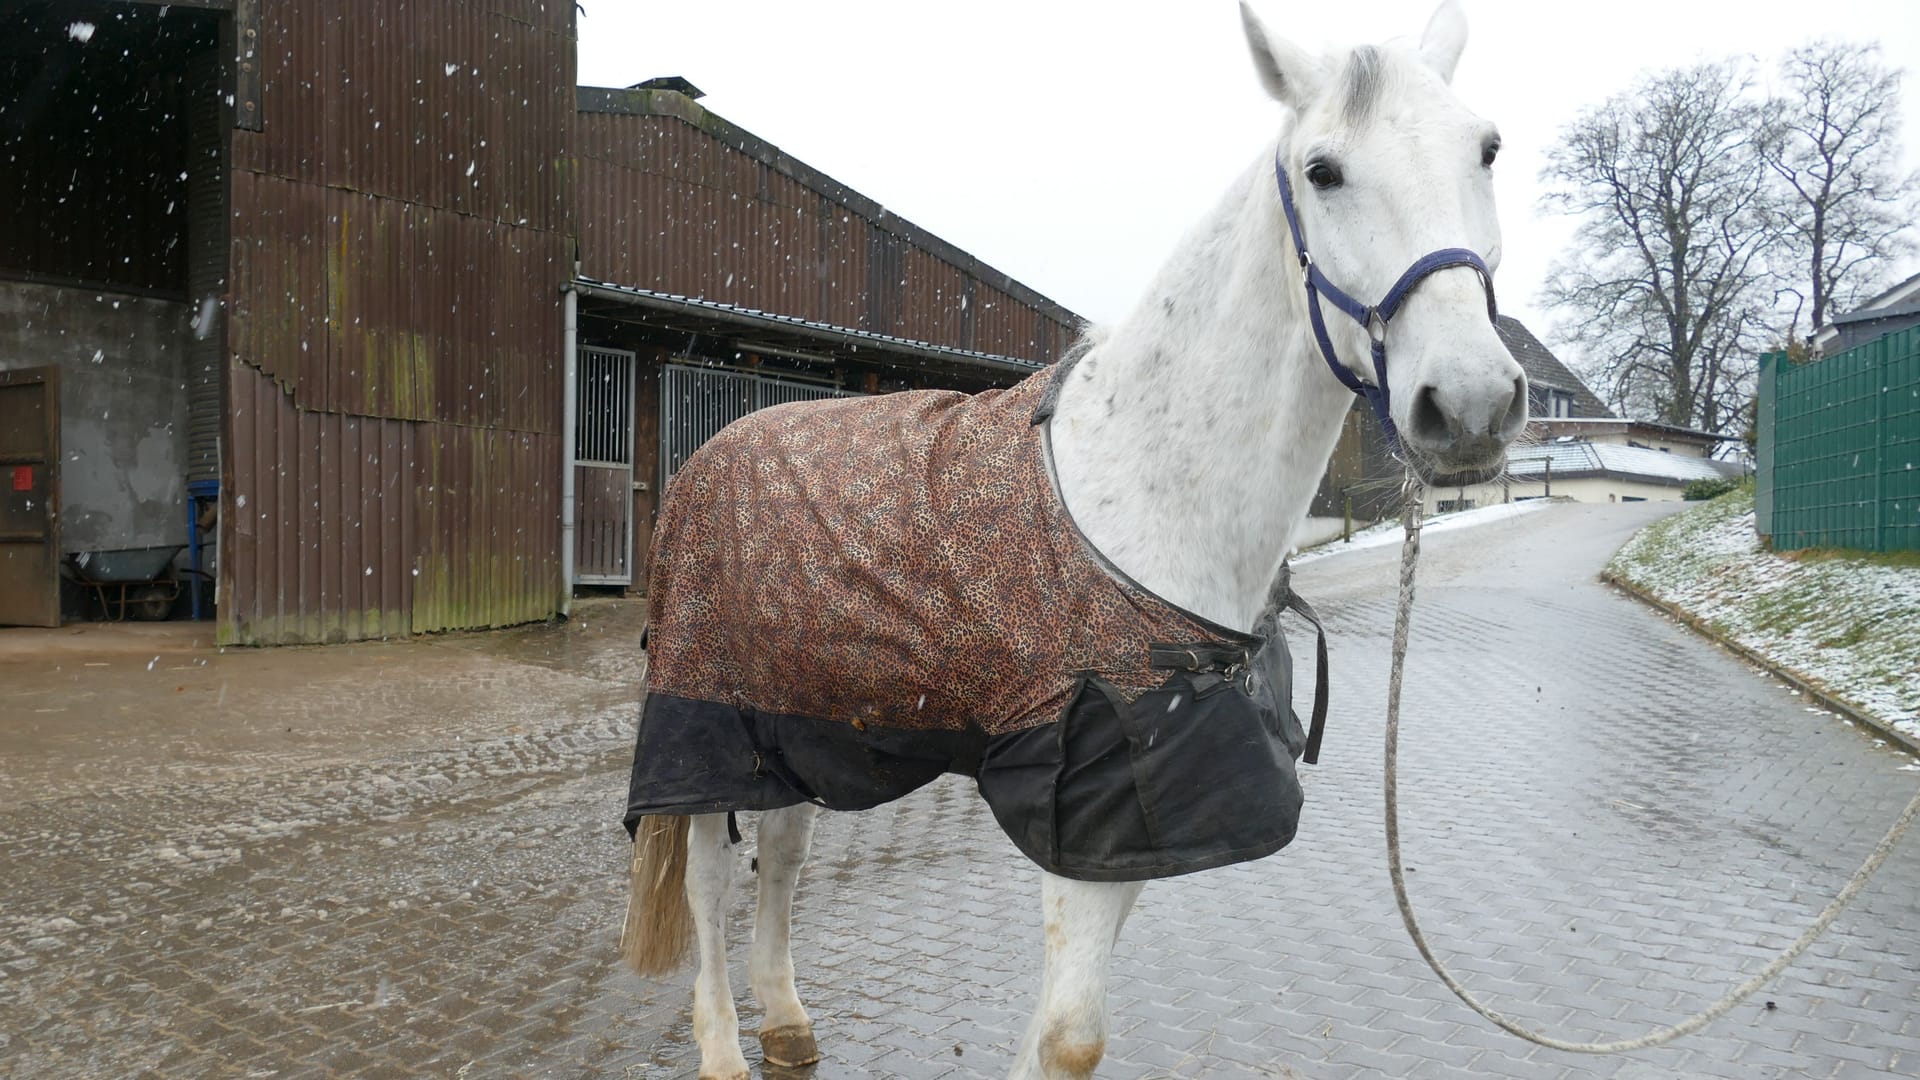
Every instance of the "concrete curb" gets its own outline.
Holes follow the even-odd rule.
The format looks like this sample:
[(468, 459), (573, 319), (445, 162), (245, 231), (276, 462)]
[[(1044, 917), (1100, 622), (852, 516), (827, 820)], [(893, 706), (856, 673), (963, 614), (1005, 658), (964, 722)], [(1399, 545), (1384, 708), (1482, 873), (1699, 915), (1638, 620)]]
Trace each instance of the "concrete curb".
[(1622, 592), (1672, 617), (1700, 635), (1787, 683), (1826, 708), (1910, 754), (1920, 757), (1920, 739), (1896, 729), (1892, 725), (1816, 685), (1804, 675), (1716, 632), (1706, 621), (1672, 603), (1659, 598), (1610, 570), (1603, 570), (1599, 579)]

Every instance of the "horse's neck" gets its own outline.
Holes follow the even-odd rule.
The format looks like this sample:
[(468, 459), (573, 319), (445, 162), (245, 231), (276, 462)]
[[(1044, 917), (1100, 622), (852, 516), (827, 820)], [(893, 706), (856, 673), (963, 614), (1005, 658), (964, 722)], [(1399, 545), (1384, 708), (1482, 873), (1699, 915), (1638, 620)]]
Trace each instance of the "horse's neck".
[(1306, 320), (1296, 262), (1267, 172), (1256, 167), (1238, 182), (1219, 208), (1184, 240), (1130, 316), (1093, 346), (1066, 377), (1052, 424), (1052, 444), (1062, 498), (1089, 541), (1127, 576), (1169, 601), (1230, 628), (1250, 629), (1331, 455), (1350, 397), (1319, 360)]

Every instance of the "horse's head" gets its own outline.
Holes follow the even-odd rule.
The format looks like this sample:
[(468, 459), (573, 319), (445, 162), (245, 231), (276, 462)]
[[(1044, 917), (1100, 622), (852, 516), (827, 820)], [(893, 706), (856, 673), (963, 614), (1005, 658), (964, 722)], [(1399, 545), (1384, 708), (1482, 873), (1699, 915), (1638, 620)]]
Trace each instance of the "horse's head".
[(1348, 373), (1377, 384), (1376, 357), (1384, 354), (1390, 416), (1409, 455), (1429, 474), (1493, 466), (1527, 422), (1526, 376), (1499, 338), (1491, 318), (1491, 283), (1481, 273), (1498, 265), (1501, 247), (1490, 172), (1500, 141), (1495, 127), (1463, 106), (1448, 85), (1466, 38), (1465, 20), (1454, 0), (1444, 0), (1417, 45), (1397, 43), (1357, 48), (1342, 57), (1319, 59), (1268, 33), (1243, 2), (1241, 10), (1255, 64), (1269, 92), (1292, 112), (1292, 125), (1280, 142), (1278, 198), (1291, 194), (1297, 234), (1310, 252), (1328, 342)]

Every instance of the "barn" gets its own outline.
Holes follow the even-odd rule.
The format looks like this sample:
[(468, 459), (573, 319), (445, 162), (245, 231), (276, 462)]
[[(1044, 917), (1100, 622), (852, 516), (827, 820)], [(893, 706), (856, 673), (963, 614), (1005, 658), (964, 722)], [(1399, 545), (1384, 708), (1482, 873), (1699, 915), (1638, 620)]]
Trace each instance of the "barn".
[(0, 624), (57, 625), (63, 618), (212, 617), (223, 643), (331, 642), (527, 622), (566, 611), (576, 587), (639, 590), (657, 493), (687, 452), (733, 417), (774, 402), (934, 385), (971, 390), (1009, 384), (1061, 356), (1080, 327), (1075, 314), (701, 106), (697, 87), (671, 77), (622, 88), (577, 87), (571, 0), (199, 0), (30, 0), (0, 14), (0, 265)]

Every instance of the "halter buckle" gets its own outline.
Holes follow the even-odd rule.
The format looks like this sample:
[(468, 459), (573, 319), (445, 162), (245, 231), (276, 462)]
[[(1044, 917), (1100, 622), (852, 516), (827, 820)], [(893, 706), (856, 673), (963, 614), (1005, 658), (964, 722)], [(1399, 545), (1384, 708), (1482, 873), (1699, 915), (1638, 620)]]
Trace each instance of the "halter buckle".
[(1387, 323), (1385, 318), (1377, 307), (1368, 308), (1368, 317), (1366, 323), (1366, 330), (1372, 343), (1377, 346), (1384, 345), (1387, 331)]

